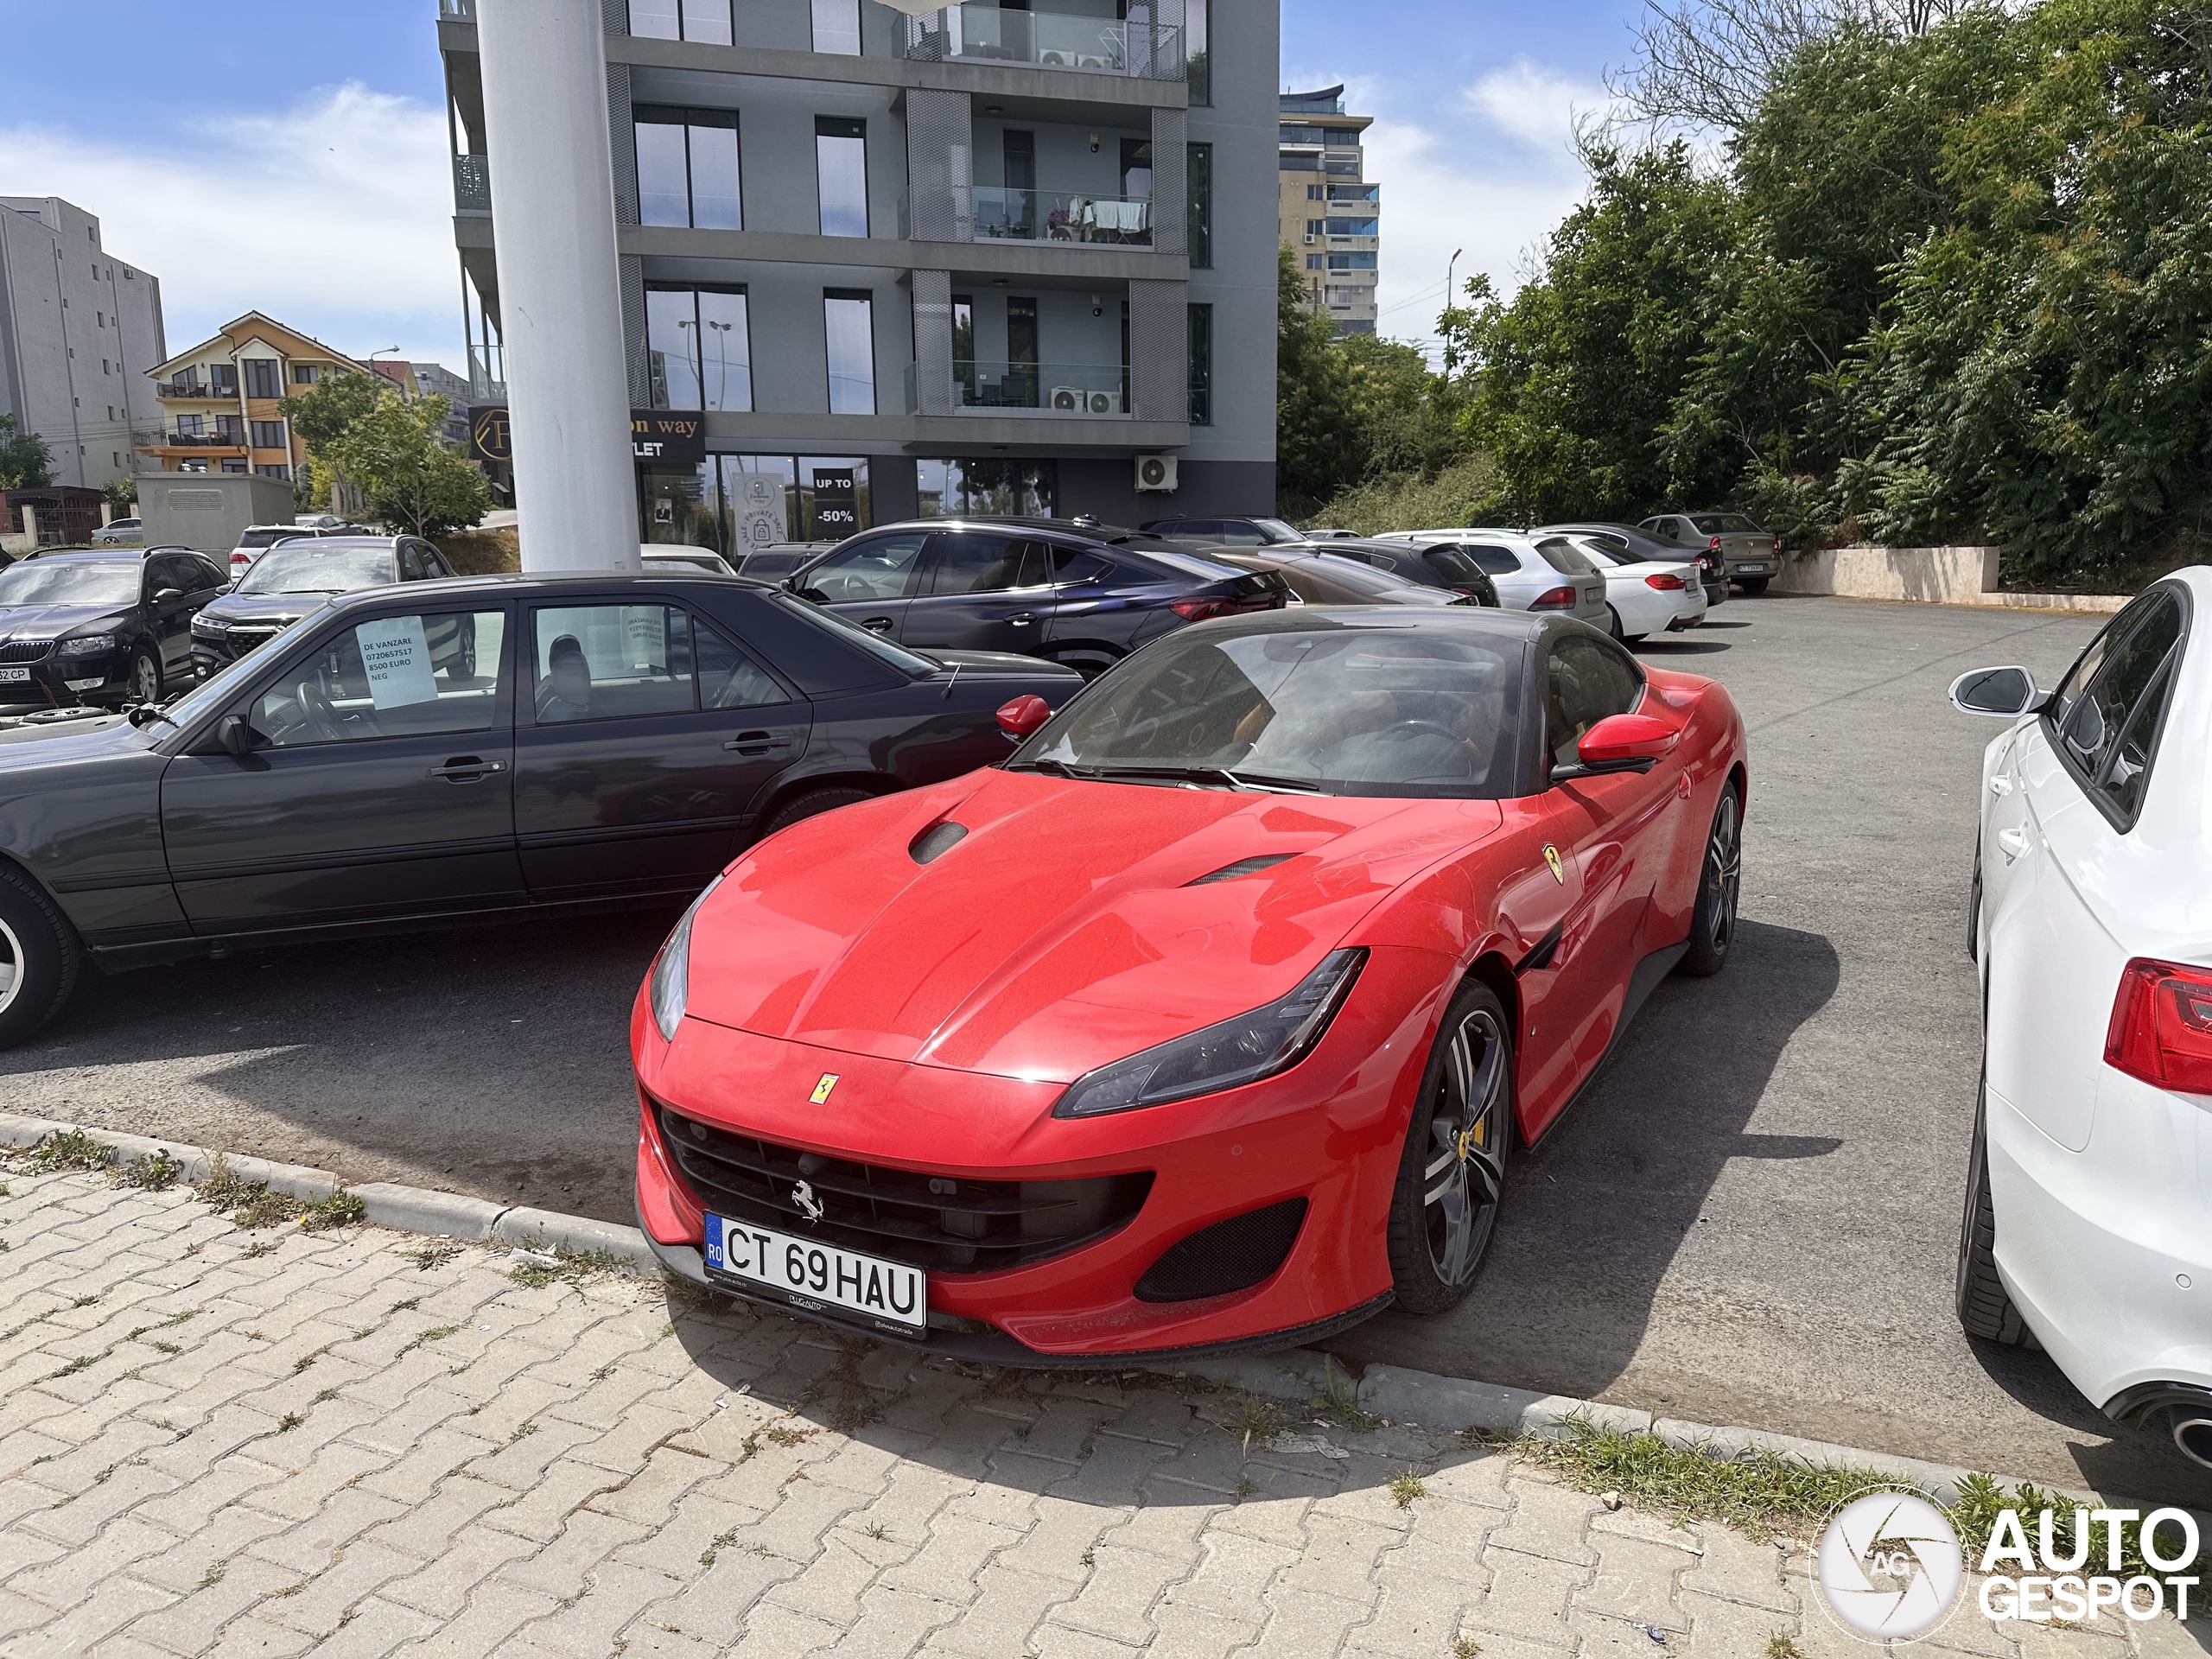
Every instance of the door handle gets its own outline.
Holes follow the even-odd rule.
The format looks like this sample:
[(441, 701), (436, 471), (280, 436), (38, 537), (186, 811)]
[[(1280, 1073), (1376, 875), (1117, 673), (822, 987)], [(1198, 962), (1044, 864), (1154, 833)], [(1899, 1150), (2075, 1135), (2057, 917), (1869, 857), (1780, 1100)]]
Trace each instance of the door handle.
[(1007, 620), (1011, 626), (1029, 626), (1038, 620), (1037, 615), (1033, 612), (1022, 612), (1010, 616)]
[(2018, 828), (2006, 828), (1999, 832), (1996, 839), (2008, 865), (2026, 853), (2030, 847), (2030, 840), (2026, 831)]
[(788, 736), (774, 736), (765, 731), (753, 731), (740, 734), (724, 741), (722, 747), (725, 750), (743, 753), (761, 753), (774, 749), (789, 747), (791, 741)]
[(2011, 779), (2001, 774), (1992, 776), (1988, 782), (1988, 790), (1993, 796), (2000, 797), (2010, 796), (2014, 787)]
[(429, 777), (458, 782), (474, 782), (488, 773), (502, 772), (506, 769), (504, 762), (486, 761), (476, 757), (456, 757), (450, 760), (443, 766), (429, 769)]
[(887, 634), (893, 627), (893, 620), (888, 617), (877, 617), (865, 620), (861, 626), (870, 630)]

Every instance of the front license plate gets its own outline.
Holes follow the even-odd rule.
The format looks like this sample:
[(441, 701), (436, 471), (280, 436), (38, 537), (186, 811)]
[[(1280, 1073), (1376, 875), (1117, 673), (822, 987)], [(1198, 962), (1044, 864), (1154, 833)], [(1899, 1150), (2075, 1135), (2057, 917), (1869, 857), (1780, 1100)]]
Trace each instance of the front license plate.
[(32, 676), (29, 667), (0, 667), (0, 683), (28, 683)]
[(705, 1228), (705, 1263), (709, 1274), (747, 1286), (766, 1287), (801, 1309), (817, 1312), (834, 1309), (918, 1337), (926, 1331), (926, 1275), (918, 1268), (734, 1219), (708, 1215)]

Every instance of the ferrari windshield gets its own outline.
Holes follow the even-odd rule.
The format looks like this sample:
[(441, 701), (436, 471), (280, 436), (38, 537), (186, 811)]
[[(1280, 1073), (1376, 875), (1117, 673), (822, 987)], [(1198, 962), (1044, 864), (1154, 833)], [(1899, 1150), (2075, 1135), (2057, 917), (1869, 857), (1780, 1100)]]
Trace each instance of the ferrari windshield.
[(1031, 739), (1007, 764), (1010, 767), (1136, 782), (1310, 791), (1345, 795), (1498, 797), (1515, 790), (1521, 643), (1413, 628), (1338, 626), (1234, 634), (1189, 632), (1159, 642)]

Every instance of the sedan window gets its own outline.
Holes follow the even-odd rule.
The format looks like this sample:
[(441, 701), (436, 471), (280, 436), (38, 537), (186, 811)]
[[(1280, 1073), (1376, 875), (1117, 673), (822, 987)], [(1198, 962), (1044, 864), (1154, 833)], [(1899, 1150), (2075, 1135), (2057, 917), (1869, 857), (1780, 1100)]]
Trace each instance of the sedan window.
[(802, 595), (820, 603), (861, 602), (905, 598), (919, 555), (930, 537), (929, 531), (912, 531), (870, 538), (832, 554), (804, 573)]
[(1450, 582), (1472, 582), (1483, 573), (1471, 557), (1461, 548), (1450, 544), (1437, 544), (1423, 549), (1420, 556), (1430, 568)]
[(1114, 568), (1109, 561), (1101, 556), (1081, 550), (1056, 546), (1051, 549), (1053, 582), (1059, 585), (1075, 585), (1101, 579), (1111, 574)]
[[(2129, 731), (2138, 704), (2159, 701), (2145, 696), (2152, 687), (2180, 635), (2180, 608), (2170, 600), (2162, 600), (2107, 657), (2084, 695), (2075, 701), (2059, 730), (2068, 755), (2094, 783), (2101, 784), (2115, 765), (2127, 772), (2126, 784), (2133, 789), (2147, 763), (2147, 752), (2132, 760), (2119, 752), (2122, 734)], [(2139, 734), (2139, 747), (2147, 751), (2149, 732)]]
[(1555, 639), (1549, 651), (1547, 675), (1546, 746), (1554, 766), (1571, 766), (1578, 761), (1578, 741), (1601, 720), (1633, 710), (1642, 696), (1643, 683), (1630, 659), (1597, 639), (1570, 635)]
[(1700, 532), (1708, 536), (1718, 534), (1764, 534), (1756, 524), (1742, 515), (1725, 514), (1707, 514), (1693, 517), (1691, 522)]
[(930, 593), (939, 595), (1003, 591), (1048, 586), (1047, 544), (1038, 541), (973, 531), (938, 534), (930, 542)]
[(532, 613), (533, 703), (537, 724), (690, 712), (696, 706), (686, 613), (665, 606), (649, 604), (536, 608)]
[(344, 629), (294, 663), (252, 704), (248, 719), (255, 747), (283, 747), (397, 736), (489, 730), (507, 673), (503, 652), (505, 612), (491, 611), (379, 618)]
[(696, 643), (696, 664), (701, 707), (710, 709), (734, 709), (783, 704), (791, 701), (783, 689), (742, 651), (700, 618), (691, 619)]

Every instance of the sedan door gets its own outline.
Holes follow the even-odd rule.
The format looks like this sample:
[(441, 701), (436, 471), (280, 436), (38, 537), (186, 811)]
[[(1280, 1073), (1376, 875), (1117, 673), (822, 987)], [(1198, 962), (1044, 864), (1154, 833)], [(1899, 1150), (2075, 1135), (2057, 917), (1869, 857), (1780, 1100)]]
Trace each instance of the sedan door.
[(608, 598), (530, 607), (524, 642), (531, 693), (517, 731), (516, 823), (524, 875), (533, 899), (557, 900), (628, 893), (694, 894), (729, 860), (769, 781), (804, 753), (812, 719), (809, 702), (766, 669), (723, 626), (671, 601)]
[(855, 540), (797, 574), (790, 585), (801, 597), (830, 607), (855, 623), (891, 639), (899, 639), (912, 594), (917, 593), (921, 554), (931, 534), (925, 530), (890, 531)]
[(899, 642), (912, 648), (943, 648), (1033, 654), (1046, 634), (1052, 607), (1050, 546), (1040, 539), (993, 531), (967, 530), (933, 534), (925, 556), (923, 585), (908, 609)]
[[(196, 932), (208, 936), (349, 921), (500, 909), (524, 898), (512, 829), (512, 671), (505, 607), (478, 604), (364, 616), (358, 609), (290, 652), (225, 712), (225, 719), (165, 769), (160, 809), (169, 869), (178, 897)], [(435, 642), (467, 631), (475, 639), (475, 672), (463, 675), (449, 657), (442, 667)], [(236, 753), (215, 735), (231, 715), (240, 720)]]

